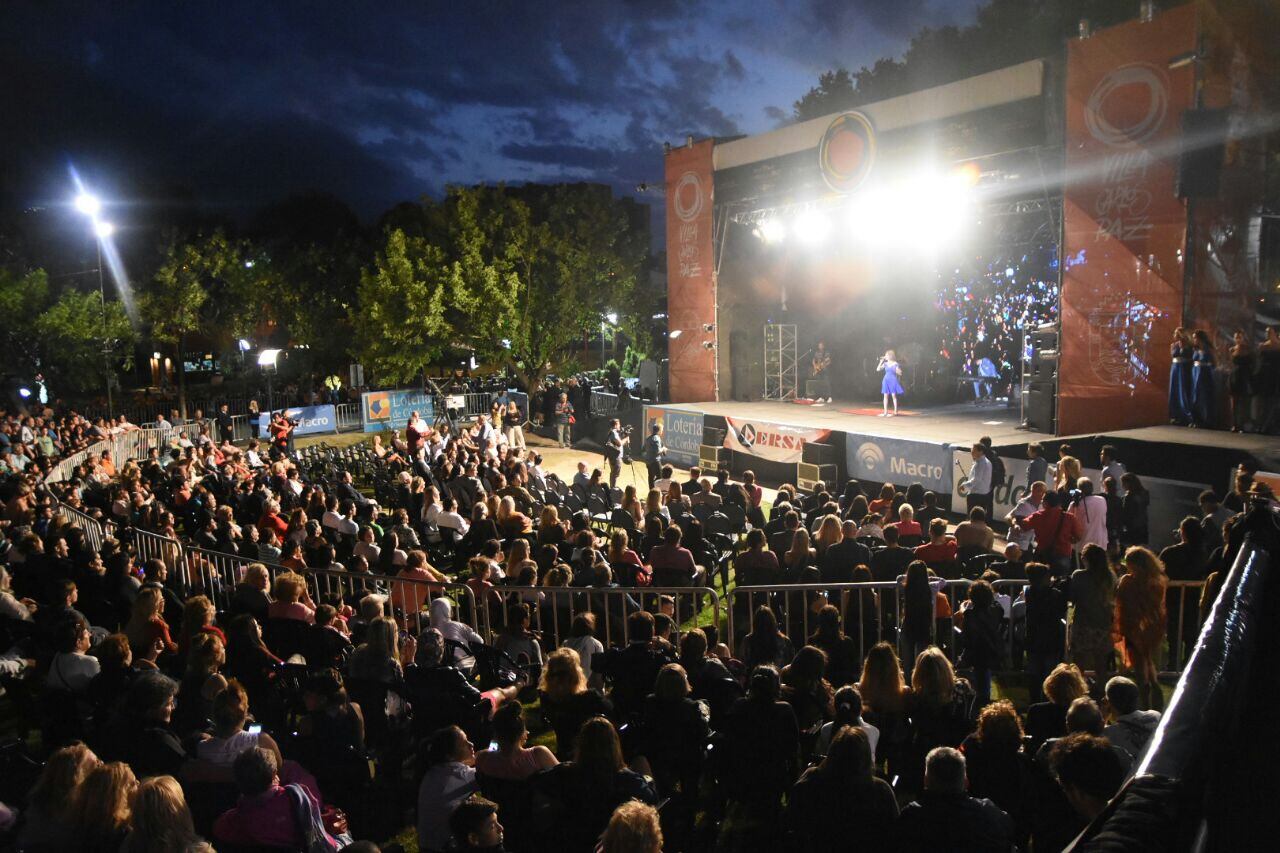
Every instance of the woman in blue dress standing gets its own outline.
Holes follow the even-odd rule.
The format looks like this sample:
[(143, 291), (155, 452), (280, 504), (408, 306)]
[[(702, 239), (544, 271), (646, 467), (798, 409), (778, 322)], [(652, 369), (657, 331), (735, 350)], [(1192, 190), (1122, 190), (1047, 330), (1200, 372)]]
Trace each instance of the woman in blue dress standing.
[(1192, 360), (1192, 427), (1206, 427), (1212, 424), (1215, 409), (1214, 394), (1214, 376), (1215, 358), (1214, 349), (1207, 333), (1203, 330), (1197, 329), (1192, 336), (1193, 347)]
[(1193, 348), (1186, 331), (1182, 326), (1174, 330), (1173, 340), (1170, 347), (1171, 359), (1168, 406), (1170, 423), (1178, 425), (1186, 425), (1192, 422), (1191, 402), (1192, 398), (1191, 364)]
[[(901, 368), (897, 362), (895, 352), (889, 349), (881, 358), (877, 367), (877, 371), (883, 370), (885, 375), (882, 381), (883, 406), (882, 417), (894, 416), (898, 415), (898, 395), (905, 392), (900, 382)], [(892, 398), (893, 412), (889, 412), (889, 403)]]

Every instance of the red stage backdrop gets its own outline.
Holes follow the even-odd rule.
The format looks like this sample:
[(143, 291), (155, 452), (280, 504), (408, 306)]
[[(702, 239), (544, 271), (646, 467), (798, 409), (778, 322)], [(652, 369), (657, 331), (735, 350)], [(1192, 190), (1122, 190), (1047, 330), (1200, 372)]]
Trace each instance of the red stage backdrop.
[(669, 340), (669, 393), (672, 402), (702, 402), (717, 400), (716, 350), (704, 348), (703, 342), (716, 340), (716, 333), (703, 332), (703, 325), (716, 323), (716, 291), (713, 244), (713, 140), (708, 139), (683, 147), (671, 149), (666, 155), (665, 164), (668, 276), (668, 329), (680, 335)]
[(1174, 195), (1181, 116), (1193, 101), (1194, 72), (1191, 63), (1170, 71), (1169, 61), (1195, 50), (1197, 29), (1196, 8), (1192, 3), (1158, 15), (1151, 23), (1131, 21), (1068, 44), (1063, 270), (1058, 412), (1058, 434), (1086, 433), (1166, 423), (1171, 331), (1182, 321), (1186, 204)]

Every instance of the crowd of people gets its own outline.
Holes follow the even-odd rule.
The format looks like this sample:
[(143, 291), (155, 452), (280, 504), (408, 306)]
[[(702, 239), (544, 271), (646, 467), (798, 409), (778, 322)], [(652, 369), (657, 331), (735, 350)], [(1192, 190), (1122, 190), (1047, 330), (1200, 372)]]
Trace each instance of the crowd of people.
[[(363, 850), (351, 835), (390, 837), (411, 812), (420, 850), (669, 850), (842, 849), (852, 833), (894, 850), (1060, 848), (1098, 813), (1130, 772), (1157, 724), (1163, 695), (1156, 677), (1161, 645), (1191, 642), (1201, 601), (1171, 600), (1168, 578), (1207, 579), (1207, 600), (1240, 546), (1236, 517), (1252, 487), (1245, 474), (1224, 504), (1206, 494), (1205, 515), (1183, 521), (1180, 544), (1153, 554), (1137, 521), (1141, 483), (1111, 455), (1098, 494), (1069, 455), (1042, 469), (1011, 519), (1014, 540), (1000, 553), (980, 499), (953, 533), (925, 488), (799, 492), (785, 485), (770, 506), (754, 477), (660, 468), (650, 491), (617, 490), (584, 462), (569, 483), (543, 471), (538, 454), (477, 424), (453, 434), (423, 426), (368, 457), (390, 484), (380, 505), (345, 469), (316, 476), (281, 450), (219, 442), (203, 428), (192, 440), (132, 461), (91, 456), (59, 483), (46, 478), (58, 456), (128, 425), (91, 425), (74, 416), (2, 417), (10, 446), (47, 428), (61, 446), (4, 475), (0, 551), (0, 677), (22, 725), (38, 731), (43, 766), (25, 801), (6, 802), (7, 833), (20, 849), (155, 850), (261, 847)], [(734, 596), (740, 637), (680, 623), (671, 598), (645, 589), (704, 585), (730, 573), (740, 586), (812, 585), (803, 595)], [(230, 580), (191, 558), (165, 552), (140, 562), (139, 538), (148, 534), (237, 558), (244, 571)], [(1033, 697), (1025, 711), (996, 696), (992, 674), (1022, 665)], [(102, 522), (109, 535), (96, 550), (57, 502)], [(451, 590), (462, 581), (489, 618), (467, 624)], [(850, 581), (894, 581), (849, 592), (821, 588)], [(585, 604), (558, 617), (568, 590)], [(600, 623), (626, 624), (625, 643)], [(312, 582), (320, 574), (347, 580), (336, 587)], [(959, 601), (949, 580), (971, 580)], [(530, 730), (547, 733), (547, 745), (530, 745)]]

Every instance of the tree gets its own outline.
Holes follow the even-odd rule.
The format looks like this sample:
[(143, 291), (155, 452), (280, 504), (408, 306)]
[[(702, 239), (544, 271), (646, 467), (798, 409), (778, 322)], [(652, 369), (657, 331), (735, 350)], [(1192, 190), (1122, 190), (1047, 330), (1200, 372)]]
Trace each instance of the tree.
[(355, 341), (354, 350), (360, 360), (388, 384), (415, 381), (443, 350), (452, 329), (445, 318), (448, 294), (443, 251), (423, 238), (408, 238), (399, 228), (387, 232), (384, 248), (377, 253), (372, 268), (362, 274), (358, 293), (360, 308), (354, 322)]
[(230, 240), (219, 230), (206, 237), (198, 236), (185, 242), (171, 244), (142, 301), (142, 315), (150, 326), (153, 339), (174, 346), (178, 379), (179, 409), (182, 417), (186, 417), (186, 389), (183, 362), (187, 337), (197, 332), (207, 335), (215, 344), (225, 345), (245, 335), (261, 315), (262, 295), (259, 276), (252, 267), (245, 265), (245, 244)]
[(20, 274), (6, 268), (0, 268), (0, 312), (6, 319), (0, 339), (0, 353), (9, 370), (26, 380), (42, 372), (52, 388), (76, 391), (89, 391), (102, 388), (104, 364), (113, 368), (122, 362), (128, 365), (136, 335), (121, 302), (109, 300), (104, 309), (100, 295), (67, 288), (58, 293), (50, 287), (47, 275), (40, 269)]

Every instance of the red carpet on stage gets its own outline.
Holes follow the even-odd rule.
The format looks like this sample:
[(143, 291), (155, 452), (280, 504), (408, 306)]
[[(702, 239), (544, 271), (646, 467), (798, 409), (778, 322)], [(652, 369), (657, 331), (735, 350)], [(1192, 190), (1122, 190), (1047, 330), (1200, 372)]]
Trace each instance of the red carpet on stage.
[[(839, 409), (842, 413), (867, 416), (879, 416), (882, 412), (882, 408), (875, 408), (867, 407), (865, 408), (859, 408)], [(899, 409), (896, 416), (918, 416), (920, 413), (916, 411)]]

